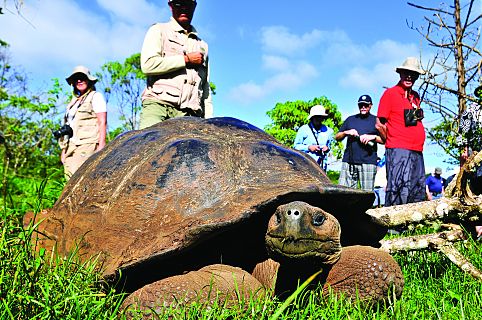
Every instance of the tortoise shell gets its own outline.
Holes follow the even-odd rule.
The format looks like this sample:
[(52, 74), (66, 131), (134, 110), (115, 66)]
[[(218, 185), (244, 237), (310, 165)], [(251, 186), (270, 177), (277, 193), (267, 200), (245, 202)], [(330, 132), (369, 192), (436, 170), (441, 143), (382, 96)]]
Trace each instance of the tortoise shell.
[[(231, 255), (238, 258), (250, 254), (254, 264), (264, 258), (263, 245), (267, 222), (278, 205), (297, 200), (303, 201), (332, 213), (349, 232), (349, 243), (363, 243), (381, 238), (384, 233), (365, 232), (361, 226), (368, 217), (364, 213), (373, 203), (373, 194), (332, 184), (323, 171), (309, 156), (285, 146), (263, 131), (245, 122), (232, 118), (217, 118), (205, 119), (185, 117), (171, 119), (140, 131), (131, 131), (120, 136), (86, 161), (70, 180), (53, 208), (41, 214), (39, 218), (46, 218), (40, 228), (51, 240), (45, 239), (40, 244), (48, 249), (55, 246), (62, 255), (77, 247), (82, 257), (89, 257), (100, 253), (105, 276), (113, 276), (119, 271), (129, 274), (144, 273), (148, 270), (159, 269), (168, 270), (164, 276), (181, 272), (177, 268), (190, 265), (195, 268), (207, 263), (200, 260), (209, 256), (216, 262)], [(195, 260), (182, 254), (192, 247), (199, 247)], [(215, 252), (224, 243), (237, 244), (221, 252)], [(261, 247), (259, 252), (239, 252), (248, 247)], [(216, 239), (205, 246), (199, 245), (207, 239)], [(228, 232), (238, 225), (244, 225), (244, 229)]]

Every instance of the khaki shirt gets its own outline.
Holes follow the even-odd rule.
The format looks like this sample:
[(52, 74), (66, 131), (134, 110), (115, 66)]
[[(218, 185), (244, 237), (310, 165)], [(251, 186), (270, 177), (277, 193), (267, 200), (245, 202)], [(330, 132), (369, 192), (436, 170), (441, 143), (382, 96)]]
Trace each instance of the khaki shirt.
[[(171, 17), (169, 23), (156, 24), (150, 27), (146, 34), (141, 53), (141, 69), (148, 78), (148, 85), (141, 98), (157, 100), (170, 104), (181, 109), (186, 108), (192, 109), (203, 108), (205, 117), (212, 117), (213, 113), (212, 98), (209, 83), (208, 50), (207, 44), (197, 36), (197, 31), (193, 28), (190, 34), (184, 29)], [(187, 69), (184, 59), (184, 53), (195, 52), (197, 51), (204, 52), (204, 66), (197, 69)], [(193, 97), (198, 98), (199, 106), (194, 105)], [(173, 94), (179, 96), (178, 100), (170, 99)], [(181, 86), (186, 82), (192, 85), (188, 86)], [(163, 91), (174, 90), (164, 95)], [(177, 94), (176, 89), (182, 91)]]
[[(92, 103), (93, 97), (96, 93), (95, 91), (91, 91), (80, 97), (73, 97), (71, 101), (66, 108), (66, 112), (64, 116), (64, 123), (70, 125), (73, 132), (73, 136), (69, 138), (65, 135), (59, 139), (59, 144), (62, 150), (68, 148), (73, 152), (75, 146), (87, 144), (94, 144), (98, 143), (100, 132), (96, 114), (93, 108)], [(75, 108), (74, 116), (75, 121), (68, 122), (69, 113), (72, 108)]]

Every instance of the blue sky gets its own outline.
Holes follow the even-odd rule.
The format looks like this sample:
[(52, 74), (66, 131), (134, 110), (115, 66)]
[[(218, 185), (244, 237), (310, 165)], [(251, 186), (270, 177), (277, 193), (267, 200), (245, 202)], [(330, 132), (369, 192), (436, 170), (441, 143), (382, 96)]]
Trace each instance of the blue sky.
[[(215, 116), (230, 116), (242, 119), (262, 128), (271, 121), (265, 114), (278, 102), (308, 100), (324, 95), (338, 106), (344, 117), (357, 112), (356, 101), (361, 94), (370, 94), (375, 102), (372, 112), (376, 113), (378, 101), (385, 87), (393, 86), (399, 79), (393, 68), (400, 65), (407, 56), (428, 57), (431, 53), (418, 34), (408, 28), (407, 24), (422, 25), (424, 12), (408, 6), (407, 1), (393, 0), (348, 1), (278, 0), (253, 1), (199, 0), (193, 21), (200, 34), (209, 44), (211, 67), (211, 80), (217, 85), (217, 93), (214, 97)], [(9, 42), (13, 65), (22, 65), (37, 85), (48, 84), (53, 77), (65, 78), (76, 64), (84, 64), (94, 71), (107, 61), (121, 61), (132, 54), (140, 51), (145, 32), (152, 23), (165, 21), (171, 16), (166, 0), (26, 0), (22, 12), (26, 21), (8, 11), (0, 18), (0, 39)], [(442, 154), (438, 149), (427, 145), (425, 152), (427, 171), (440, 164), (445, 171), (449, 168), (441, 162)], [(433, 1), (419, 0), (418, 4), (433, 5)], [(7, 0), (7, 8), (11, 8), (12, 0)], [(109, 123), (115, 122), (110, 113)], [(433, 117), (425, 124), (430, 127)]]

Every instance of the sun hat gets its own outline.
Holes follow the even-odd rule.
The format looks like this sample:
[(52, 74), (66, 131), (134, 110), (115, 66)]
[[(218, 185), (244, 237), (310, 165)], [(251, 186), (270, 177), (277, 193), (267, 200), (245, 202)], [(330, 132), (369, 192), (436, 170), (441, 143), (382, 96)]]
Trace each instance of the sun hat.
[(398, 74), (400, 71), (401, 70), (407, 70), (419, 73), (420, 74), (425, 74), (425, 71), (422, 70), (421, 67), (419, 60), (415, 57), (407, 57), (406, 59), (401, 66), (397, 67), (395, 70)]
[(94, 83), (97, 82), (98, 79), (96, 77), (92, 76), (89, 70), (89, 69), (84, 66), (76, 66), (73, 70), (70, 76), (66, 78), (67, 83), (70, 85), (72, 85), (72, 81), (75, 75), (79, 73), (84, 74), (89, 80), (90, 81)]
[(368, 95), (363, 95), (361, 96), (360, 96), (358, 100), (358, 104), (364, 103), (365, 104), (372, 104), (372, 98)]
[(308, 121), (309, 120), (314, 116), (317, 116), (328, 117), (328, 114), (327, 114), (324, 106), (320, 105), (315, 105), (310, 109), (310, 113), (308, 117)]
[(435, 174), (442, 174), (442, 169), (440, 167), (436, 167), (434, 171)]

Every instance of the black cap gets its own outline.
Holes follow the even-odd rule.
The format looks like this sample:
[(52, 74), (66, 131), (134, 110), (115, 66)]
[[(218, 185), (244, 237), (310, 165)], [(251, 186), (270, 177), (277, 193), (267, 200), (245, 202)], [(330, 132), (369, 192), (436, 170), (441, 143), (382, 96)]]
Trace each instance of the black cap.
[(372, 104), (372, 98), (368, 95), (363, 95), (361, 96), (360, 96), (358, 100), (358, 104), (364, 103), (367, 104)]

